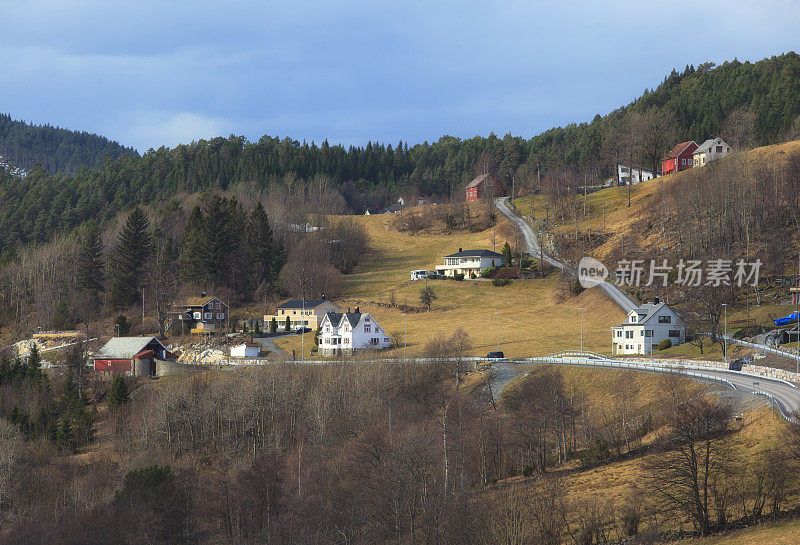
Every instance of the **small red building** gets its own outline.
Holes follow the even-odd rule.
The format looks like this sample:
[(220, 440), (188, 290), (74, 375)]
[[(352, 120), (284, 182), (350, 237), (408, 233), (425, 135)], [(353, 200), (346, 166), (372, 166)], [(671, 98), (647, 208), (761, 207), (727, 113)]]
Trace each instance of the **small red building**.
[(677, 145), (670, 151), (662, 162), (662, 174), (665, 175), (670, 173), (682, 171), (693, 167), (693, 153), (699, 146), (693, 141), (688, 141)]
[(466, 186), (466, 201), (472, 201), (477, 200), (486, 196), (495, 196), (502, 195), (504, 191), (504, 187), (500, 181), (492, 174), (484, 174), (477, 177)]
[(118, 373), (139, 376), (156, 375), (156, 369), (155, 360), (176, 360), (177, 356), (168, 351), (156, 337), (113, 337), (94, 355), (94, 371), (104, 371), (110, 373)]

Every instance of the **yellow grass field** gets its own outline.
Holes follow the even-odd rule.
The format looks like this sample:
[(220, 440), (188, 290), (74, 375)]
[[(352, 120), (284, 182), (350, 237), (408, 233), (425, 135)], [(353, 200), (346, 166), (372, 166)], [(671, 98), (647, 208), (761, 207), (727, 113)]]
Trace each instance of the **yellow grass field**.
[[(581, 313), (578, 307), (584, 307), (584, 349), (610, 354), (610, 327), (621, 323), (626, 317), (621, 310), (596, 290), (585, 291), (577, 297), (568, 295), (555, 275), (541, 279), (512, 281), (508, 286), (496, 287), (486, 280), (429, 280), (438, 297), (430, 311), (409, 312), (404, 320), (402, 309), (373, 304), (390, 302), (393, 290), (395, 303), (419, 307), (419, 292), (425, 285), (425, 280), (410, 282), (410, 271), (414, 269), (431, 269), (442, 262), (441, 257), (460, 249), (491, 249), (494, 234), (497, 252), (508, 239), (514, 245), (513, 232), (505, 218), (501, 217), (496, 228), (474, 233), (408, 235), (392, 229), (389, 215), (360, 216), (356, 220), (364, 223), (369, 236), (369, 251), (353, 273), (345, 276), (343, 295), (337, 302), (345, 308), (359, 306), (361, 311), (370, 312), (397, 343), (395, 347), (380, 354), (388, 356), (402, 355), (403, 343), (406, 338), (408, 357), (422, 353), (428, 340), (451, 336), (460, 327), (470, 335), (474, 355), (484, 355), (498, 346), (498, 312), (500, 321), (500, 348), (510, 357), (545, 355), (563, 350), (580, 348)], [(276, 343), (285, 350), (300, 353), (300, 336), (277, 339)], [(307, 354), (313, 344), (313, 335), (306, 335)]]
[(689, 539), (680, 541), (681, 545), (795, 545), (800, 543), (800, 521), (793, 521), (762, 525), (706, 538)]

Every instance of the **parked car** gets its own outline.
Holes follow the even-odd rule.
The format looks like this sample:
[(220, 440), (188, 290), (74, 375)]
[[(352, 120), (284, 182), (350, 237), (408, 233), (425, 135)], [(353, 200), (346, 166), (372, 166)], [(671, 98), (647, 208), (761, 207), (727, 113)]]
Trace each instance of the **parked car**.
[(487, 354), (486, 359), (490, 361), (508, 361), (503, 352), (501, 351), (492, 351)]
[(312, 329), (308, 327), (304, 326), (298, 326), (294, 331), (295, 335), (296, 334), (308, 333), (312, 331)]

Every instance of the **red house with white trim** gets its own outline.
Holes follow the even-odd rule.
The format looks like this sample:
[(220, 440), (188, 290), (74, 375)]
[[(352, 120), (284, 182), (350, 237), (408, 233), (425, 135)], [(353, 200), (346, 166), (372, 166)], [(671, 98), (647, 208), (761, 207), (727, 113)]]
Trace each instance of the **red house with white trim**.
[(693, 167), (693, 153), (699, 146), (693, 141), (688, 141), (679, 144), (670, 151), (662, 162), (662, 174), (665, 175), (670, 173), (682, 171)]
[(466, 186), (466, 201), (472, 201), (477, 200), (486, 196), (498, 196), (503, 194), (504, 190), (503, 184), (492, 174), (484, 174), (477, 177)]

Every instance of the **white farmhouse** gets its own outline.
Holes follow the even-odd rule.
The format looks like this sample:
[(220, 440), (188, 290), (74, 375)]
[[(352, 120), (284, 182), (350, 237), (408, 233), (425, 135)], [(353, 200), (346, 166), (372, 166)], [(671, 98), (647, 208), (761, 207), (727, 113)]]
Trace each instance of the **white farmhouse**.
[(621, 325), (612, 328), (612, 355), (651, 354), (653, 350), (661, 341), (668, 339), (675, 345), (683, 343), (685, 339), (686, 330), (684, 322), (674, 310), (656, 299), (654, 303), (647, 303), (638, 308), (632, 309), (628, 314), (628, 320)]
[(693, 160), (693, 167), (700, 167), (710, 162), (723, 157), (731, 153), (731, 148), (721, 138), (715, 137), (705, 141), (694, 151), (692, 156)]
[(380, 326), (369, 313), (360, 313), (357, 307), (355, 312), (348, 312), (342, 313), (330, 312), (326, 313), (321, 323), (321, 329), (319, 347), (321, 355), (325, 356), (342, 355), (350, 355), (359, 350), (374, 349), (384, 349), (389, 347), (391, 343), (390, 337)]
[(651, 170), (639, 168), (632, 168), (631, 166), (618, 163), (617, 168), (618, 180), (620, 185), (626, 185), (630, 184), (634, 185), (644, 181), (652, 180), (654, 178), (654, 174)]
[(479, 277), (481, 272), (490, 267), (499, 267), (505, 264), (505, 259), (503, 255), (489, 250), (464, 250), (460, 248), (458, 252), (443, 257), (444, 261), (444, 265), (439, 265), (435, 268), (438, 272), (446, 276), (454, 276), (457, 274), (464, 274), (468, 279), (472, 273)]

